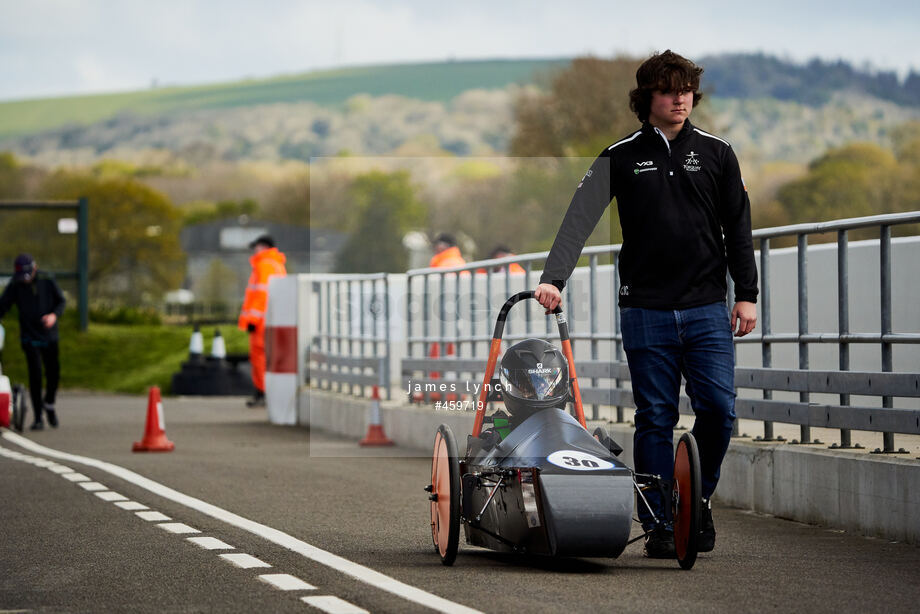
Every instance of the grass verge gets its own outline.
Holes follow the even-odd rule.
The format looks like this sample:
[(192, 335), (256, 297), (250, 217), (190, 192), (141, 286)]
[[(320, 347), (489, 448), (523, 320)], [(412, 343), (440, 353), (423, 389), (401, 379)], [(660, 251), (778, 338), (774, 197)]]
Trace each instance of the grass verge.
[[(172, 375), (179, 371), (181, 363), (187, 359), (192, 326), (156, 325), (127, 325), (90, 323), (89, 330), (84, 332), (78, 331), (77, 314), (73, 311), (66, 311), (60, 323), (61, 388), (140, 394), (145, 393), (150, 386), (156, 385), (165, 393), (169, 393)], [(27, 370), (24, 357), (19, 345), (19, 327), (15, 308), (2, 320), (6, 331), (6, 341), (2, 356), (3, 373), (15, 383), (27, 384)], [(204, 327), (205, 349), (209, 353), (215, 327), (220, 329), (229, 353), (248, 353), (248, 335), (233, 324)]]

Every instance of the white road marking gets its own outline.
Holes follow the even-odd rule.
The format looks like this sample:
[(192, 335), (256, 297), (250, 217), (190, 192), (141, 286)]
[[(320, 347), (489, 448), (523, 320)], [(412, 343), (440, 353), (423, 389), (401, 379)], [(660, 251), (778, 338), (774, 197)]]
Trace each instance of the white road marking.
[(330, 614), (369, 614), (368, 611), (346, 601), (334, 596), (310, 596), (302, 598), (302, 601), (314, 607)]
[(155, 511), (141, 511), (136, 513), (137, 516), (144, 520), (157, 522), (158, 521), (167, 521), (172, 519), (161, 512)]
[(44, 468), (57, 464), (53, 461), (51, 461), (44, 459), (35, 459), (33, 456), (33, 459), (29, 461), (34, 465)]
[(81, 482), (90, 481), (91, 479), (83, 474), (74, 472), (72, 473), (67, 473), (61, 474), (61, 478), (62, 477), (72, 482)]
[(268, 583), (281, 590), (287, 591), (296, 590), (314, 590), (317, 588), (300, 579), (290, 574), (264, 574), (257, 577), (261, 580)]
[(78, 485), (88, 491), (97, 491), (108, 490), (108, 487), (100, 483), (96, 482), (79, 482)]
[(224, 549), (231, 550), (235, 549), (235, 547), (213, 537), (189, 537), (187, 540), (207, 550), (220, 550)]
[(66, 453), (43, 446), (15, 433), (4, 431), (2, 437), (15, 444), (28, 450), (65, 461), (91, 466), (127, 481), (152, 493), (246, 531), (369, 585), (417, 604), (449, 614), (483, 614), (477, 610), (451, 601), (397, 580), (384, 574), (312, 545), (281, 531), (248, 519), (196, 498), (189, 496), (122, 467), (103, 461), (84, 456)]
[(183, 523), (163, 523), (156, 526), (174, 534), (185, 534), (200, 533), (201, 531)]
[(127, 497), (119, 493), (112, 491), (103, 491), (94, 493), (98, 497), (104, 501), (115, 502), (127, 501), (129, 499)]
[(267, 567), (271, 567), (271, 565), (248, 554), (242, 553), (232, 553), (228, 554), (222, 554), (218, 556), (239, 567), (248, 569), (250, 568)]
[(63, 465), (58, 465), (56, 464), (54, 465), (46, 467), (51, 471), (58, 474), (70, 473), (74, 470), (70, 468)]
[(118, 501), (113, 504), (122, 509), (131, 511), (140, 510), (147, 510), (148, 506), (138, 502), (134, 501)]

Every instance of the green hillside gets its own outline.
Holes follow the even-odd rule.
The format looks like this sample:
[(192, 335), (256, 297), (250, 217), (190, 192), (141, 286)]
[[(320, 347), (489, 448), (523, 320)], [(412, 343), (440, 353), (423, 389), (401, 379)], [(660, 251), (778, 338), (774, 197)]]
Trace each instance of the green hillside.
[(142, 115), (163, 115), (178, 111), (209, 109), (223, 109), (261, 104), (310, 101), (321, 105), (337, 105), (356, 94), (384, 95), (393, 94), (429, 101), (447, 101), (466, 90), (476, 88), (501, 88), (513, 83), (530, 83), (542, 73), (568, 63), (566, 59), (541, 59), (537, 60), (490, 60), (361, 67), (313, 72), (297, 75), (193, 87), (174, 87), (123, 93), (4, 102), (0, 102), (0, 138), (29, 134), (69, 124), (87, 125), (126, 112)]

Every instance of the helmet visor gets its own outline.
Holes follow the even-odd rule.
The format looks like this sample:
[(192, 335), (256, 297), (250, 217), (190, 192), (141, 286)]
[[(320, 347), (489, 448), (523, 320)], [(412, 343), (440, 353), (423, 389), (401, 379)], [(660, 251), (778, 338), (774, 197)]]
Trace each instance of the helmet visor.
[(500, 377), (503, 388), (518, 398), (540, 401), (559, 398), (565, 395), (567, 388), (567, 383), (564, 378), (566, 370), (562, 368), (543, 368), (539, 367), (532, 369), (511, 369), (503, 368)]

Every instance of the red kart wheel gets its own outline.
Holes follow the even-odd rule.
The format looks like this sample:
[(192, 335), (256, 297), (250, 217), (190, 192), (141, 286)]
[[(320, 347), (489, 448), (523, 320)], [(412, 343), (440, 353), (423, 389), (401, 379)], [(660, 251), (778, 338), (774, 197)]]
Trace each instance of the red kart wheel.
[(678, 443), (675, 455), (673, 490), (672, 497), (675, 548), (679, 564), (684, 569), (692, 568), (697, 557), (700, 528), (701, 502), (701, 474), (698, 447), (692, 433), (683, 433)]
[(460, 471), (456, 443), (450, 427), (442, 423), (439, 427), (435, 438), (432, 461), (430, 505), (431, 509), (431, 524), (433, 543), (444, 565), (452, 565), (458, 552), (461, 504), (460, 499)]

